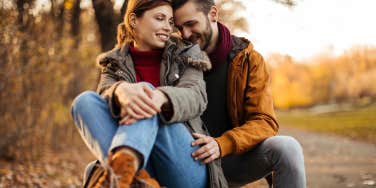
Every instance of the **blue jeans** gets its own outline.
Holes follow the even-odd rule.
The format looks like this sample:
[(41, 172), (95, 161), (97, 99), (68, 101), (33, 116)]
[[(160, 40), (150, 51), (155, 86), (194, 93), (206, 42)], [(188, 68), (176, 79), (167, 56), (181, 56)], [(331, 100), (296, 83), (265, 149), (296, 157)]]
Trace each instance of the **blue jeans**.
[(74, 101), (72, 107), (72, 115), (76, 125), (83, 139), (89, 148), (102, 164), (106, 164), (108, 155), (111, 150), (120, 146), (127, 146), (139, 152), (143, 156), (142, 167), (147, 169), (150, 174), (157, 179), (162, 186), (173, 187), (190, 187), (195, 188), (206, 187), (208, 179), (206, 166), (199, 163), (192, 158), (191, 153), (199, 148), (197, 147), (192, 147), (190, 143), (194, 140), (190, 133), (183, 123), (177, 123), (166, 125), (160, 123), (157, 116), (147, 119), (140, 120), (131, 125), (118, 125), (118, 122), (111, 116), (107, 102), (101, 96), (94, 92), (90, 91), (86, 91), (78, 96)]

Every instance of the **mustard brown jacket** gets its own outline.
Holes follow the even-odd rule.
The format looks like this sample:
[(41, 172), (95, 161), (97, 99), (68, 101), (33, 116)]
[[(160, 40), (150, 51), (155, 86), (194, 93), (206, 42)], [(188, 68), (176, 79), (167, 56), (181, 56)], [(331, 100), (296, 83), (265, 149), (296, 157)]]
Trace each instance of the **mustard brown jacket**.
[(229, 55), (231, 60), (229, 66), (228, 73), (227, 106), (231, 123), (233, 128), (225, 132), (219, 137), (215, 138), (220, 147), (222, 157), (231, 154), (240, 154), (250, 150), (262, 141), (269, 137), (276, 135), (279, 126), (276, 120), (273, 105), (270, 74), (267, 66), (263, 58), (253, 47), (250, 41), (244, 38), (232, 36), (232, 49)]

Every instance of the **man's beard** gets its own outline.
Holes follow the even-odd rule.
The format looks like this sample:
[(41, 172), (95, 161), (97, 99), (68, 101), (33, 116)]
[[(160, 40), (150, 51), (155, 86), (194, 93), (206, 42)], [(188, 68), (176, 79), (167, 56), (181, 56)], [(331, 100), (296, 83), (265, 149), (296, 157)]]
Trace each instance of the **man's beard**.
[(189, 41), (194, 42), (192, 43), (197, 43), (197, 40), (200, 39), (201, 39), (203, 47), (200, 44), (201, 50), (206, 50), (210, 44), (211, 38), (213, 34), (212, 28), (210, 27), (210, 23), (208, 18), (206, 18), (206, 27), (204, 31), (205, 32), (199, 33), (192, 33), (191, 38), (190, 36)]

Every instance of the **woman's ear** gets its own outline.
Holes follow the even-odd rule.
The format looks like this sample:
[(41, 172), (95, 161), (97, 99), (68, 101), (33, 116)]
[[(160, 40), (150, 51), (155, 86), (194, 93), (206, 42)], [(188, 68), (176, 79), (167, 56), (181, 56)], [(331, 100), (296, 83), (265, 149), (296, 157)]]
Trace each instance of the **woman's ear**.
[(219, 17), (218, 12), (218, 10), (216, 6), (214, 6), (216, 5), (212, 6), (208, 14), (208, 17), (211, 22), (217, 22)]
[(134, 29), (136, 26), (136, 14), (134, 13), (130, 13), (129, 16), (128, 21), (131, 28)]

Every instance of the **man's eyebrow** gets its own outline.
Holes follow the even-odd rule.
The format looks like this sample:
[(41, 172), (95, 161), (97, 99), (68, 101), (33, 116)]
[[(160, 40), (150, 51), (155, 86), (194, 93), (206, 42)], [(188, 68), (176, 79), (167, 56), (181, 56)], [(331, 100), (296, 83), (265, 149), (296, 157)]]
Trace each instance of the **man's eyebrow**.
[(198, 22), (195, 20), (189, 20), (184, 23), (182, 24), (184, 25), (188, 25), (193, 24)]

